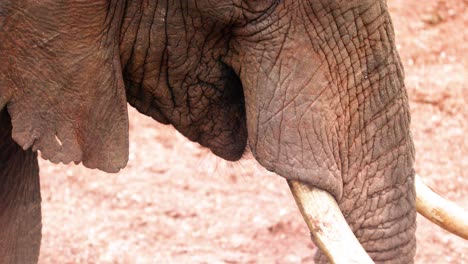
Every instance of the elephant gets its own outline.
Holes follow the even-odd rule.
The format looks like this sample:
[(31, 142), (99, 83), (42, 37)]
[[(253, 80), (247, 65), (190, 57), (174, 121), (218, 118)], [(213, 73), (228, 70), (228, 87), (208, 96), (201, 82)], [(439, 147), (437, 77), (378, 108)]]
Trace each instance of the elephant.
[(414, 148), (410, 130), (410, 115), (402, 64), (395, 46), (394, 30), (385, 0), (321, 0), (241, 0), (133, 1), (103, 0), (58, 1), (3, 0), (0, 4), (0, 228), (0, 263), (35, 263), (38, 259), (41, 236), (41, 203), (37, 153), (54, 163), (74, 163), (112, 173), (124, 168), (128, 160), (128, 123), (127, 102), (158, 122), (171, 125), (189, 139), (211, 150), (215, 155), (230, 161), (239, 160), (248, 148), (259, 164), (287, 180), (316, 243), (321, 249), (316, 256), (316, 263), (412, 263), (415, 253), (416, 209), (441, 224), (447, 223), (455, 233), (467, 238), (467, 226), (462, 220), (450, 222), (454, 215), (430, 204), (416, 194), (421, 187), (415, 187)]

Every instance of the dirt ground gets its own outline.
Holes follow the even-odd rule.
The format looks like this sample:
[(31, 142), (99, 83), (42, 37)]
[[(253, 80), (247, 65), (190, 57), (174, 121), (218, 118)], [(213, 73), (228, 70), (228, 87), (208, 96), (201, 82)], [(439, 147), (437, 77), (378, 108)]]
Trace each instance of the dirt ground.
[[(55, 165), (41, 160), (41, 177), (43, 204), (43, 238), (40, 263), (313, 263), (314, 245), (310, 242), (308, 232), (284, 180), (265, 171), (251, 157), (232, 164), (215, 157), (206, 150), (187, 140), (171, 127), (161, 125), (130, 109), (130, 160), (127, 168), (117, 174), (108, 174), (74, 165)], [(433, 0), (390, 0), (389, 4), (395, 26), (399, 51), (406, 69), (406, 83), (411, 101), (412, 129), (417, 153), (416, 170), (438, 193), (468, 209), (468, 147), (467, 143), (468, 125), (468, 87), (466, 83), (468, 76), (468, 16), (466, 0), (437, 1)], [(447, 233), (419, 216), (417, 233), (418, 245), (416, 263), (468, 263), (468, 242)]]

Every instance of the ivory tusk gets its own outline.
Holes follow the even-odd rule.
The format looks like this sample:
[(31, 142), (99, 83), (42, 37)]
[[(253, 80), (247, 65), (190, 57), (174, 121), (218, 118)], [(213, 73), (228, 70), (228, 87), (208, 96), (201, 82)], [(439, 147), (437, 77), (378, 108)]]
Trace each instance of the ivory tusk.
[(357, 239), (347, 223), (338, 206), (334, 198), (327, 192), (301, 183), (293, 180), (288, 180), (289, 186), (296, 202), (306, 223), (314, 238), (315, 242), (320, 249), (328, 258), (331, 263), (341, 264), (342, 263), (374, 263)]
[(468, 240), (468, 212), (454, 203), (443, 198), (434, 192), (427, 186), (422, 181), (417, 174), (415, 178), (416, 198), (416, 206), (418, 212), (432, 222), (438, 225), (444, 229), (465, 239)]

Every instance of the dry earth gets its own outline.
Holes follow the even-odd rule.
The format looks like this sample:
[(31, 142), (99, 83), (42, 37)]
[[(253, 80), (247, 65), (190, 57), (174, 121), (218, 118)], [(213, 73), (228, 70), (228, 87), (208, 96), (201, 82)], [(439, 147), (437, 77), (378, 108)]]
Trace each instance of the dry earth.
[[(117, 174), (108, 174), (71, 165), (55, 165), (41, 160), (43, 211), (43, 239), (40, 263), (312, 263), (315, 246), (310, 242), (307, 230), (294, 203), (284, 179), (266, 172), (249, 157), (232, 165), (217, 158), (196, 144), (189, 142), (171, 127), (158, 124), (130, 109), (130, 160), (127, 168)], [(417, 152), (416, 171), (439, 193), (468, 209), (468, 151), (467, 140), (468, 129), (467, 88), (468, 38), (467, 27), (468, 17), (466, 0), (437, 1), (391, 0), (389, 4), (397, 34), (398, 46), (406, 71), (406, 82), (409, 94), (412, 114), (412, 129)], [(419, 216), (417, 233), (418, 245), (416, 263), (468, 263), (468, 242), (447, 233)]]

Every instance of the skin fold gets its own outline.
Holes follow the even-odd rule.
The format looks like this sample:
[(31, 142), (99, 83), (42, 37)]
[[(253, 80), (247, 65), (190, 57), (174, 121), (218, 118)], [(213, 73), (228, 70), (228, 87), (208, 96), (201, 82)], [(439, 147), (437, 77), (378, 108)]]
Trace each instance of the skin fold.
[[(357, 1), (227, 0), (151, 1), (83, 0), (64, 3), (51, 0), (38, 1), (8, 0), (0, 4), (0, 109), (6, 106), (12, 123), (12, 138), (24, 149), (41, 150), (43, 157), (54, 162), (83, 162), (85, 166), (113, 172), (125, 166), (128, 157), (128, 122), (126, 102), (157, 121), (172, 125), (188, 138), (210, 149), (215, 154), (227, 160), (239, 160), (248, 146), (260, 165), (287, 179), (298, 180), (329, 192), (335, 197), (348, 223), (365, 249), (376, 262), (412, 263), (416, 248), (415, 233), (414, 149), (409, 129), (410, 117), (403, 70), (396, 48), (392, 24), (385, 1)], [(34, 252), (36, 243), (25, 243), (17, 247)], [(16, 181), (38, 174), (19, 172)], [(316, 257), (316, 262), (327, 262), (319, 252)], [(18, 204), (13, 208), (20, 213)]]

